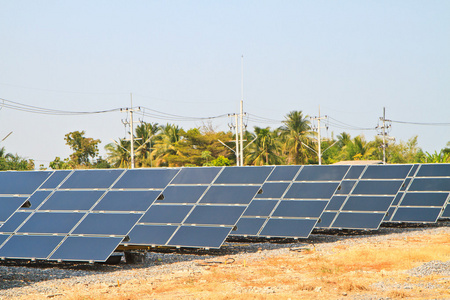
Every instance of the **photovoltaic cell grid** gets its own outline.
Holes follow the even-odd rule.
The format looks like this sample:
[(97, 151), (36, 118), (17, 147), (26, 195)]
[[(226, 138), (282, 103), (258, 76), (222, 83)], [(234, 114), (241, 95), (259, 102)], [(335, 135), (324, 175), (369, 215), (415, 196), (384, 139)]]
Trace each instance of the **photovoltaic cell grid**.
[(307, 238), (316, 225), (329, 201), (339, 186), (342, 179), (348, 171), (349, 166), (276, 166), (273, 172), (263, 185), (263, 192), (254, 199), (237, 224), (237, 230), (232, 235), (268, 237), (282, 237)]
[(411, 172), (412, 165), (377, 165), (363, 166), (355, 165), (350, 168), (348, 173), (342, 181), (338, 189), (328, 204), (321, 218), (321, 223), (317, 224), (317, 228), (356, 229), (378, 229), (387, 214), (390, 207), (403, 184), (407, 175)]
[[(52, 175), (28, 200), (31, 204), (30, 208), (22, 209), (14, 214), (0, 229), (1, 239), (3, 243), (0, 249), (0, 257), (36, 259), (88, 261), (105, 261), (117, 247), (127, 236), (129, 232), (161, 193), (163, 188), (175, 175), (180, 170), (164, 169), (153, 169), (151, 170), (86, 170), (69, 172), (63, 171), (55, 171)], [(40, 244), (45, 244), (45, 247), (35, 247)], [(27, 250), (15, 251), (19, 247)]]
[[(434, 222), (439, 218), (450, 218), (450, 164), (431, 164), (424, 165), (352, 166), (304, 166), (196, 168), (118, 170), (89, 170), (37, 172), (0, 172), (0, 258), (13, 258), (88, 261), (105, 261), (119, 245), (151, 245), (185, 247), (219, 248), (234, 227), (233, 234), (270, 237), (307, 237), (314, 227), (327, 228), (377, 229), (383, 217), (385, 222)], [(127, 236), (131, 237), (130, 241), (123, 241)]]
[(272, 171), (273, 167), (209, 167), (207, 168), (183, 168), (168, 186), (164, 190), (161, 199), (153, 204), (130, 233), (130, 239), (125, 245), (140, 245), (184, 247), (219, 248), (233, 229), (245, 210), (259, 191), (265, 180)]
[(392, 213), (391, 217), (385, 221), (396, 222), (427, 222), (434, 223), (440, 218), (450, 218), (449, 196), (450, 192), (450, 164), (424, 164), (422, 165), (415, 165), (413, 169), (408, 176), (402, 189), (398, 194), (390, 209)]

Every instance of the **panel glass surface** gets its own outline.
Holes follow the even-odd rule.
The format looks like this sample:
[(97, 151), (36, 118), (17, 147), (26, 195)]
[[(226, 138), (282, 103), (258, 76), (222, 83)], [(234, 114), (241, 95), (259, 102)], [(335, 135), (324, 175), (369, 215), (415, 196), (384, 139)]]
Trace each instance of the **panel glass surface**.
[(257, 167), (254, 166), (250, 167), (225, 167), (217, 179), (216, 178), (215, 184), (262, 184), (266, 179), (272, 171), (273, 167)]
[(450, 218), (450, 204), (447, 204), (447, 205), (441, 216), (441, 218)]
[(160, 203), (196, 203), (203, 194), (207, 188), (207, 186), (168, 186), (163, 192), (164, 199), (161, 201), (157, 201)]
[(340, 183), (293, 183), (292, 185), (284, 197), (288, 199), (330, 199), (333, 195), (337, 188)]
[(176, 175), (171, 184), (209, 184), (216, 178), (217, 174), (221, 171), (221, 167), (210, 168), (208, 167), (203, 167), (199, 168), (182, 168), (180, 172)]
[(450, 178), (415, 178), (409, 188), (408, 191), (450, 191)]
[(118, 189), (164, 189), (170, 182), (179, 171), (179, 169), (139, 169), (127, 170), (125, 174), (120, 178), (113, 188)]
[(94, 189), (96, 188), (101, 189), (105, 189), (109, 188), (120, 175), (125, 170), (75, 170), (65, 182), (61, 185), (60, 189)]
[(406, 222), (426, 222), (435, 223), (437, 220), (441, 212), (441, 208), (437, 208), (423, 207), (419, 208), (415, 207), (399, 207), (391, 220), (393, 221)]
[(3, 172), (0, 172), (0, 194), (19, 194), (23, 195), (27, 194), (31, 194), (53, 173), (46, 171), (30, 171), (26, 172), (20, 171), (7, 171)]
[(260, 188), (259, 186), (211, 186), (210, 188), (203, 197), (200, 201), (200, 203), (223, 204), (249, 204), (257, 193)]
[(130, 240), (126, 243), (132, 245), (158, 245), (160, 246), (165, 245), (175, 231), (179, 226), (159, 225), (136, 225), (129, 234)]
[(28, 235), (13, 235), (0, 249), (0, 257), (14, 258), (31, 259), (46, 259), (50, 254), (62, 240), (65, 237), (59, 236), (50, 236)]
[(73, 228), (81, 219), (86, 213), (52, 213), (44, 212), (42, 213), (36, 213), (31, 216), (31, 218), (17, 231), (23, 233), (29, 233), (52, 234), (66, 234), (70, 232)]
[(253, 200), (245, 211), (243, 216), (269, 216), (274, 208), (278, 202), (278, 200)]
[(422, 164), (416, 176), (417, 177), (440, 177), (444, 176), (446, 177), (450, 176), (450, 164)]
[(307, 238), (310, 234), (316, 223), (316, 219), (269, 219), (268, 221), (259, 235), (259, 236), (272, 237), (290, 237)]
[(362, 177), (362, 179), (405, 179), (411, 169), (412, 165), (371, 165), (367, 167), (367, 168)]
[(52, 260), (79, 261), (94, 261), (103, 262), (107, 260), (109, 256), (113, 253), (122, 240), (122, 238), (112, 237), (76, 237), (70, 236), (60, 245), (50, 258)]
[(295, 180), (296, 181), (341, 181), (347, 172), (350, 167), (346, 165), (330, 166), (308, 165), (303, 167), (303, 168)]
[(394, 198), (395, 197), (389, 196), (385, 197), (379, 196), (350, 196), (347, 200), (342, 210), (351, 211), (382, 211), (386, 212), (390, 206)]
[(195, 208), (186, 220), (184, 224), (194, 224), (217, 225), (235, 225), (241, 216), (245, 209), (245, 207), (241, 206), (196, 206)]
[(400, 191), (405, 191), (409, 185), (409, 184), (411, 180), (411, 178), (407, 178), (407, 180), (406, 178), (400, 189)]
[(316, 228), (327, 228), (330, 226), (334, 219), (337, 214), (337, 212), (324, 212), (321, 216), (320, 218), (320, 222), (317, 223), (315, 227)]
[(56, 191), (50, 197), (38, 210), (67, 210), (71, 211), (76, 210), (89, 210), (104, 193), (103, 191)]
[(188, 213), (189, 213), (193, 206), (189, 205), (153, 205), (144, 215), (140, 220), (139, 223), (181, 223), (186, 217)]
[(398, 205), (398, 203), (399, 203), (401, 199), (404, 194), (403, 192), (399, 192), (395, 197), (394, 200), (391, 205)]
[(31, 213), (29, 212), (15, 212), (8, 220), (8, 221), (3, 224), (0, 228), (0, 232), (6, 232), (11, 233), (15, 231)]
[(146, 211), (161, 193), (160, 191), (109, 191), (100, 201), (93, 209), (97, 211)]
[(266, 219), (267, 218), (240, 218), (236, 226), (237, 230), (231, 232), (231, 235), (247, 235), (256, 236), (263, 225)]
[(449, 194), (447, 193), (406, 193), (406, 194), (402, 202), (401, 201), (401, 206), (439, 206), (441, 207), (445, 204)]
[(30, 202), (31, 206), (30, 207), (20, 208), (23, 210), (34, 210), (49, 196), (51, 192), (49, 191), (37, 191), (27, 200)]
[(261, 194), (257, 194), (255, 198), (277, 198), (277, 199), (281, 198), (284, 193), (289, 185), (291, 183), (285, 183), (274, 182), (270, 183), (265, 183), (262, 187), (263, 193)]
[(271, 216), (276, 217), (303, 217), (318, 218), (322, 213), (324, 209), (328, 202), (326, 201), (311, 201), (305, 200), (301, 201), (291, 200), (284, 200), (286, 201), (281, 201)]
[(359, 213), (341, 212), (337, 217), (333, 223), (331, 227), (333, 228), (352, 229), (377, 229), (384, 218), (386, 213), (373, 213), (375, 212), (367, 213)]
[(351, 166), (349, 171), (347, 173), (344, 179), (359, 179), (360, 176), (363, 171), (366, 167), (367, 166)]
[(347, 197), (348, 196), (333, 196), (326, 207), (326, 210), (339, 210), (342, 206)]
[(55, 189), (69, 174), (73, 171), (65, 170), (57, 170), (59, 171), (54, 171), (52, 175), (44, 182), (40, 188), (43, 189)]
[(395, 207), (391, 207), (391, 209), (390, 207), (383, 221), (389, 221), (392, 217), (395, 211)]
[(112, 235), (127, 235), (130, 230), (134, 226), (141, 216), (141, 214), (123, 214), (115, 213), (117, 214), (101, 213), (90, 213), (77, 227), (73, 232), (73, 234), (89, 234)]
[(223, 243), (231, 231), (231, 228), (223, 227), (184, 226), (181, 226), (170, 241), (168, 243), (169, 246), (196, 247), (215, 248), (219, 248)]
[(359, 181), (351, 194), (372, 195), (396, 195), (399, 189), (402, 184), (402, 181)]
[(345, 195), (350, 194), (350, 193), (356, 182), (357, 181), (351, 180), (346, 180), (341, 182), (340, 186), (336, 192), (336, 194), (341, 195)]
[(419, 166), (420, 165), (417, 164), (413, 165), (413, 166), (409, 174), (407, 175), (410, 177), (414, 177)]
[(0, 248), (1, 246), (2, 245), (4, 241), (6, 241), (7, 238), (11, 236), (9, 234), (5, 235), (4, 234), (0, 234)]
[(27, 199), (27, 197), (0, 197), (0, 222), (4, 222), (17, 210), (24, 204)]
[(301, 166), (276, 166), (273, 171), (270, 175), (267, 181), (293, 181)]

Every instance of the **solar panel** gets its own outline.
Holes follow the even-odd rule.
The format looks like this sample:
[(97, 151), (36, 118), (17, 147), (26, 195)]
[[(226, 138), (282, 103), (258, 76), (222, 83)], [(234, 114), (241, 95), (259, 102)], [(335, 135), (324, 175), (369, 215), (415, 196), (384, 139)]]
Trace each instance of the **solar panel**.
[(52, 175), (41, 185), (40, 189), (54, 189), (58, 187), (62, 182), (64, 179), (68, 177), (68, 175), (73, 171), (65, 170), (57, 170), (59, 171), (54, 171)]
[(173, 180), (171, 184), (209, 184), (213, 182), (213, 181), (221, 170), (221, 168), (210, 168), (183, 168), (176, 176)]
[(25, 220), (31, 213), (29, 212), (21, 212), (19, 211), (15, 213), (1, 226), (0, 227), (0, 233), (13, 233)]
[(64, 189), (106, 189), (111, 187), (111, 186), (124, 171), (125, 170), (77, 170), (70, 175), (59, 188)]
[(200, 203), (205, 204), (241, 204), (246, 205), (250, 203), (253, 198), (258, 192), (260, 190), (260, 186), (211, 186), (209, 189), (200, 201)]
[(134, 169), (130, 170), (127, 170), (124, 174), (113, 187), (115, 189), (164, 189), (179, 171), (179, 169)]
[(196, 203), (200, 197), (204, 194), (208, 187), (209, 186), (167, 186), (163, 193), (164, 200), (163, 198), (161, 202), (166, 203)]
[(269, 219), (259, 235), (259, 236), (270, 237), (308, 237), (312, 229), (315, 225), (317, 221), (316, 219), (278, 219), (273, 218)]
[(309, 165), (304, 167), (298, 175), (295, 181), (341, 181), (346, 174), (349, 168), (348, 166), (338, 165), (340, 166), (317, 166)]
[(93, 209), (95, 211), (128, 211), (132, 212), (141, 211), (146, 211), (153, 203), (158, 197), (161, 193), (161, 191), (155, 191), (110, 191), (97, 203)]
[(21, 210), (30, 210), (28, 211), (34, 210), (40, 206), (44, 201), (51, 193), (50, 191), (36, 191), (35, 193), (31, 195), (28, 199), (28, 201), (30, 204), (30, 206), (21, 208)]
[(122, 236), (126, 236), (131, 229), (136, 223), (140, 218), (143, 214), (131, 213), (91, 213), (86, 216), (78, 226), (73, 230), (72, 234), (85, 235), (85, 234), (100, 235), (106, 235), (108, 236), (113, 235)]
[(6, 258), (19, 259), (46, 259), (50, 254), (64, 238), (64, 236), (48, 235), (12, 235), (10, 239), (0, 248), (0, 257)]
[(28, 197), (0, 197), (0, 223), (5, 221), (17, 210), (25, 203)]
[(71, 211), (90, 210), (105, 192), (103, 191), (55, 191), (39, 208), (39, 210), (58, 210)]
[(83, 213), (76, 213), (72, 212), (68, 213), (57, 213), (39, 212), (32, 215), (27, 221), (17, 232), (22, 233), (28, 233), (51, 234), (68, 234), (72, 229), (81, 219), (85, 214)]
[[(173, 246), (182, 245), (185, 247), (212, 248), (218, 248), (222, 245), (224, 241), (228, 236), (232, 228), (228, 227), (220, 227), (198, 226), (181, 226), (176, 232), (170, 240), (168, 244)], [(206, 247), (205, 245), (205, 241), (207, 241)]]
[(289, 182), (293, 180), (297, 174), (301, 167), (302, 166), (276, 166), (273, 171), (270, 175), (267, 181), (287, 181)]
[(266, 179), (272, 171), (273, 167), (228, 167), (224, 168), (222, 172), (216, 180), (214, 184), (263, 184)]
[(177, 224), (178, 223), (182, 223), (183, 221), (194, 206), (192, 205), (153, 205), (138, 222), (143, 223), (156, 223), (169, 224), (173, 223)]
[(254, 199), (250, 204), (244, 213), (244, 216), (264, 216), (268, 217), (271, 213), (276, 205), (278, 204), (278, 200), (270, 200)]
[(52, 173), (47, 171), (8, 171), (4, 172), (0, 172), (0, 194), (13, 195), (29, 195), (33, 193)]

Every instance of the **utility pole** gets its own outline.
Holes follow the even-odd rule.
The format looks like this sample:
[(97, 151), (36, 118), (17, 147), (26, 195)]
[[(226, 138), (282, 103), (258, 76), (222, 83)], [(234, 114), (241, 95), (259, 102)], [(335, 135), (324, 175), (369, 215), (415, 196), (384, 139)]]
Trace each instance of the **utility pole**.
[(385, 111), (385, 107), (383, 107), (383, 115), (384, 116), (380, 117), (380, 121), (382, 121), (382, 126), (377, 126), (378, 129), (381, 129), (381, 132), (378, 134), (383, 136), (382, 137), (383, 145), (382, 143), (383, 153), (383, 164), (386, 164), (386, 149), (388, 145), (388, 144), (386, 140), (395, 140), (395, 138), (391, 137), (389, 137), (387, 132), (385, 130), (391, 127), (391, 125), (387, 125), (386, 122), (390, 122), (390, 120), (387, 120), (386, 117)]
[(318, 152), (317, 150), (318, 158), (318, 162), (320, 166), (321, 164), (322, 159), (321, 142), (321, 127), (320, 122), (322, 119), (326, 119), (327, 117), (326, 115), (322, 117), (320, 115), (320, 105), (319, 108), (319, 115), (316, 117), (314, 117), (310, 118), (313, 120), (317, 120), (318, 124), (317, 131), (318, 129)]
[(130, 95), (131, 107), (129, 108), (121, 109), (121, 111), (125, 111), (129, 112), (130, 119), (129, 123), (127, 120), (121, 122), (126, 126), (127, 125), (131, 126), (130, 127), (130, 136), (131, 150), (130, 154), (131, 158), (131, 164), (130, 168), (133, 169), (135, 168), (134, 148), (134, 129), (133, 112), (136, 111), (140, 111), (140, 107), (134, 108), (133, 109), (132, 93), (130, 93)]

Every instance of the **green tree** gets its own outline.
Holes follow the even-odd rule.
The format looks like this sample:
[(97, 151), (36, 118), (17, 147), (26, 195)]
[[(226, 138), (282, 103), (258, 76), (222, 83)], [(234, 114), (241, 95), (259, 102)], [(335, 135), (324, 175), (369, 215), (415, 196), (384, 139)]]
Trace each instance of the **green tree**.
[(342, 160), (365, 160), (374, 159), (373, 155), (376, 150), (373, 142), (366, 142), (364, 136), (357, 136), (349, 142), (342, 148), (341, 157)]
[(256, 140), (251, 144), (249, 146), (246, 152), (245, 157), (245, 163), (251, 165), (272, 165), (279, 164), (283, 163), (283, 159), (279, 155), (281, 151), (281, 144), (279, 138), (278, 131), (271, 131), (270, 127), (262, 128), (255, 126), (254, 128)]
[(91, 161), (98, 153), (98, 145), (101, 141), (98, 139), (88, 138), (84, 137), (85, 131), (75, 131), (69, 133), (65, 135), (65, 140), (67, 145), (70, 146), (73, 152), (70, 156), (71, 161), (75, 163), (76, 166), (87, 167), (91, 166)]
[(160, 129), (158, 123), (147, 123), (145, 122), (140, 125), (136, 127), (135, 134), (136, 139), (135, 140), (136, 145), (135, 146), (135, 158), (136, 162), (135, 162), (138, 167), (152, 167), (153, 162), (151, 154), (152, 150), (152, 140), (154, 140), (157, 134)]
[(130, 149), (131, 147), (130, 142), (123, 139), (119, 139), (119, 141), (114, 141), (114, 143), (110, 143), (105, 146), (105, 149), (107, 153), (107, 157), (106, 160), (112, 167), (117, 168), (129, 168), (131, 164)]
[(282, 137), (284, 142), (284, 151), (287, 156), (286, 164), (303, 164), (307, 163), (311, 155), (311, 153), (307, 146), (312, 146), (311, 137), (312, 134), (310, 121), (308, 120), (308, 116), (303, 116), (302, 111), (292, 111), (287, 114), (283, 123), (284, 124), (280, 129), (282, 133)]

